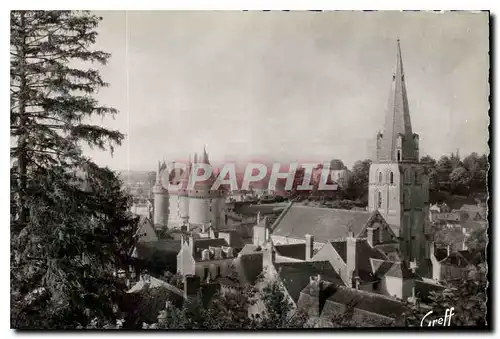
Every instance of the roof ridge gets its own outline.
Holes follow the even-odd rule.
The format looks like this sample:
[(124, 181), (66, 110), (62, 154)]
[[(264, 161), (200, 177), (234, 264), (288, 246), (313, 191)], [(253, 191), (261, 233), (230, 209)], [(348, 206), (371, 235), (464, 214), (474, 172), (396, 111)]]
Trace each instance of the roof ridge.
[[(384, 299), (398, 303), (404, 305), (402, 302), (395, 299), (389, 296), (384, 295), (363, 290), (345, 286), (338, 286), (339, 290), (341, 289), (346, 290), (353, 291), (354, 293), (358, 293), (360, 294), (369, 296), (373, 298), (379, 298)], [(329, 299), (334, 296), (332, 295), (328, 300)]]
[(340, 211), (354, 213), (360, 213), (371, 214), (374, 213), (369, 211), (363, 210), (350, 210), (344, 209), (332, 208), (317, 206), (298, 205), (295, 205), (295, 207), (307, 208), (312, 209), (316, 209), (334, 211)]

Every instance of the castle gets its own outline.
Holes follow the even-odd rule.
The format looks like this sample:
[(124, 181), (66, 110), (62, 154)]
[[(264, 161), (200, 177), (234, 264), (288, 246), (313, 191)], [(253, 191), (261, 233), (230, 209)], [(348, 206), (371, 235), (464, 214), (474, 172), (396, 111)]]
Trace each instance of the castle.
[[(207, 180), (196, 182), (192, 188), (188, 186), (193, 169), (198, 164), (204, 164), (211, 165), (205, 147), (200, 158), (195, 153), (193, 163), (190, 159), (184, 172), (175, 168), (175, 163), (173, 162), (167, 165), (164, 161), (158, 163), (157, 179), (152, 191), (154, 198), (154, 213), (153, 222), (156, 229), (168, 229), (184, 227), (188, 230), (195, 228), (199, 228), (204, 229), (210, 227), (214, 229), (223, 229), (227, 223), (226, 216), (225, 193), (223, 189), (215, 190), (210, 190), (216, 178), (213, 172)], [(165, 181), (167, 178), (169, 186)]]

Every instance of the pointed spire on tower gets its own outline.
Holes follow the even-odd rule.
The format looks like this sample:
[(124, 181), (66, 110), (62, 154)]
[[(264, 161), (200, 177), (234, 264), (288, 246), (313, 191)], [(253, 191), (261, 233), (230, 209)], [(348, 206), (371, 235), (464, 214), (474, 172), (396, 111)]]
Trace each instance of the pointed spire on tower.
[(206, 145), (204, 145), (203, 149), (203, 153), (201, 162), (207, 164), (209, 163), (207, 151), (206, 153)]
[(382, 141), (380, 146), (379, 161), (391, 161), (415, 160), (415, 146), (411, 123), (405, 80), (400, 41), (398, 37), (397, 42), (397, 48), (396, 65), (393, 73), (390, 96), (387, 108)]

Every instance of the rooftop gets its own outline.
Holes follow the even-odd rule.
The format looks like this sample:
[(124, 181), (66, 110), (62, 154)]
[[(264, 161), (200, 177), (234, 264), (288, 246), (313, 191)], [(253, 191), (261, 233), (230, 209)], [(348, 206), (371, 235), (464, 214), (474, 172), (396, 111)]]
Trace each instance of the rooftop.
[(306, 234), (312, 234), (316, 242), (321, 242), (325, 243), (332, 240), (341, 239), (345, 238), (348, 234), (350, 227), (356, 236), (361, 232), (363, 228), (373, 214), (372, 212), (335, 209), (327, 208), (304, 206), (294, 204), (284, 211), (277, 222), (273, 231), (273, 235), (288, 237), (296, 239), (304, 239)]

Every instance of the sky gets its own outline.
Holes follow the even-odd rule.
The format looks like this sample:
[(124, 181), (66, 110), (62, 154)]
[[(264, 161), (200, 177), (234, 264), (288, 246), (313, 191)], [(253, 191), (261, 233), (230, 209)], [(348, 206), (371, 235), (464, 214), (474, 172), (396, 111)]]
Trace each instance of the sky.
[(119, 130), (126, 135), (124, 143), (113, 153), (87, 149), (87, 153), (99, 164), (119, 170), (155, 170), (158, 160), (186, 160), (189, 154), (202, 152), (205, 144), (212, 162), (259, 160), (288, 162), (342, 159), (347, 166), (372, 155), (377, 131), (382, 130), (396, 56), (396, 38), (400, 38), (413, 132), (420, 134), (420, 153), (436, 157), (459, 150), (462, 157), (472, 152), (488, 153), (489, 33), (487, 13), (445, 12), (302, 12), (178, 11), (108, 11), (96, 13), (103, 18), (95, 48), (111, 53), (109, 63), (101, 69), (101, 74), (110, 87), (101, 89), (97, 97), (101, 103), (117, 108), (120, 112), (114, 119), (94, 120), (96, 124)]

